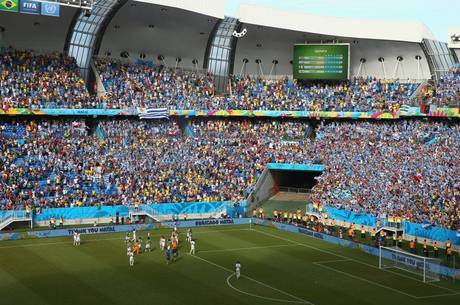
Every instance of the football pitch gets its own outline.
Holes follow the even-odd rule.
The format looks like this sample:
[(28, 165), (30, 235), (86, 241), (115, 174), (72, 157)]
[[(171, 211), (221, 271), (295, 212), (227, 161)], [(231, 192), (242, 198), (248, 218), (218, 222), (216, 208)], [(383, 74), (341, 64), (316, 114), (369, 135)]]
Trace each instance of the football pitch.
[[(188, 255), (189, 245), (185, 241), (185, 229), (181, 229), (179, 259), (167, 266), (164, 253), (157, 247), (160, 235), (170, 236), (171, 229), (163, 228), (150, 231), (154, 248), (152, 252), (142, 253), (135, 257), (135, 267), (129, 267), (124, 234), (82, 235), (82, 245), (76, 247), (72, 245), (72, 237), (10, 241), (0, 242), (0, 304), (10, 305), (79, 304), (91, 305), (114, 304), (155, 304), (168, 305), (189, 304), (193, 305), (244, 304), (260, 305), (293, 304), (442, 304), (460, 304), (460, 284), (446, 279), (436, 283), (423, 283), (414, 275), (394, 270), (378, 270), (378, 258), (358, 250), (339, 246), (298, 234), (281, 231), (272, 227), (240, 225), (236, 226), (202, 227), (193, 229), (193, 237), (196, 241), (196, 256)], [(238, 280), (234, 277), (234, 265), (238, 259), (241, 264), (242, 277)], [(146, 241), (147, 231), (136, 233)]]

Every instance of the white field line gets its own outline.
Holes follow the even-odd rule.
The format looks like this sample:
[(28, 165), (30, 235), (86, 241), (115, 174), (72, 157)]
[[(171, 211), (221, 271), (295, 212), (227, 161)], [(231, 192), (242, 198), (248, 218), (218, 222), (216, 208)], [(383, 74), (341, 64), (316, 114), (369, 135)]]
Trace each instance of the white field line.
[[(61, 236), (64, 237), (68, 237), (69, 241), (52, 242), (44, 243), (36, 243), (22, 244), (10, 246), (0, 246), (0, 250), (3, 249), (30, 247), (46, 246), (51, 245), (67, 244), (71, 245), (72, 241), (71, 240), (72, 236)], [(226, 229), (224, 230), (217, 230), (199, 231), (193, 232), (193, 235), (198, 234), (216, 233), (220, 232), (239, 231), (248, 231), (251, 229)], [(87, 240), (83, 239), (82, 243), (97, 242), (104, 241), (119, 240), (124, 241), (124, 237), (118, 237), (116, 238), (112, 238), (90, 239)], [(154, 237), (159, 237), (166, 234), (164, 233), (159, 233), (157, 234), (150, 234)], [(117, 232), (120, 233), (128, 233), (126, 232)], [(61, 238), (60, 236), (56, 238)], [(113, 233), (108, 233), (111, 234)]]
[[(266, 287), (285, 295), (297, 300), (298, 301), (304, 303), (302, 304), (307, 304), (314, 305), (314, 303), (308, 301), (296, 296), (284, 291), (264, 283), (245, 275), (241, 276), (259, 284)], [(196, 259), (198, 259), (212, 265), (228, 272), (232, 274), (235, 273), (231, 270), (223, 266), (217, 264), (211, 261), (205, 259), (201, 257), (197, 256), (189, 255), (192, 257)]]
[(460, 292), (458, 292), (456, 293), (439, 294), (435, 295), (424, 296), (416, 297), (419, 299), (423, 299), (439, 297), (451, 296), (460, 295)]
[(312, 263), (318, 266), (322, 267), (347, 276), (357, 280), (363, 281), (379, 287), (383, 288), (402, 294), (412, 298), (417, 299), (418, 297), (408, 293), (402, 291), (398, 289), (387, 286), (370, 280), (359, 277), (343, 271), (336, 269), (332, 267), (328, 266), (318, 263)]
[(335, 260), (331, 260), (317, 261), (312, 263), (319, 264), (325, 264), (329, 263), (342, 262), (351, 261), (348, 259), (339, 259)]
[(240, 293), (254, 297), (272, 301), (274, 301), (286, 303), (290, 303), (305, 304), (305, 302), (301, 301), (288, 300), (272, 298), (258, 295), (251, 293), (243, 291), (233, 286), (230, 282), (230, 278), (232, 278), (235, 274), (236, 273), (232, 273), (232, 274), (228, 276), (226, 280), (229, 287)]
[(370, 264), (345, 256), (326, 250), (322, 249), (309, 245), (295, 241), (279, 236), (266, 232), (253, 229), (253, 231), (282, 240), (295, 244), (309, 248), (338, 257), (351, 261), (364, 265), (380, 270), (387, 272), (419, 282), (427, 285), (448, 291), (455, 294), (459, 294), (460, 292), (452, 289), (441, 286), (431, 283), (424, 283), (424, 282), (409, 276), (389, 270), (381, 269), (377, 266)]
[(211, 250), (207, 250), (197, 251), (200, 253), (208, 253), (221, 252), (240, 251), (244, 250), (263, 249), (273, 248), (286, 247), (294, 247), (299, 245), (291, 244), (293, 243), (289, 244), (277, 245), (263, 246), (245, 247), (239, 248), (219, 249)]

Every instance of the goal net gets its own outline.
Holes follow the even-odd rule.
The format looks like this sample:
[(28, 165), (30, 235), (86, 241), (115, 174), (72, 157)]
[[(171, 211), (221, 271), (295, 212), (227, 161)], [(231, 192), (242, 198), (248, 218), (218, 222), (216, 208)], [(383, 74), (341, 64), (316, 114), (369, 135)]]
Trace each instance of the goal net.
[(380, 247), (379, 256), (379, 269), (388, 269), (390, 268), (402, 270), (409, 273), (414, 274), (421, 280), (424, 282), (435, 282), (440, 280), (440, 260), (410, 253), (396, 247)]

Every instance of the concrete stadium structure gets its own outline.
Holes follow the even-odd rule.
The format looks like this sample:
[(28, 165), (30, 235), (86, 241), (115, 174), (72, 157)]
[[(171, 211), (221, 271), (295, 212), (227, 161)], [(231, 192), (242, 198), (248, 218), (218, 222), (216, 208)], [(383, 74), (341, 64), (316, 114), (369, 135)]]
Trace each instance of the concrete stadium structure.
[[(292, 76), (292, 65), (293, 45), (297, 43), (349, 43), (351, 52), (350, 76), (374, 76), (380, 78), (416, 79), (420, 80), (435, 79), (447, 71), (458, 59), (458, 46), (437, 41), (431, 32), (423, 23), (369, 20), (319, 16), (251, 5), (242, 5), (236, 17), (224, 17), (224, 0), (207, 1), (203, 0), (144, 0), (140, 1), (124, 0), (95, 0), (91, 15), (77, 8), (63, 7), (59, 18), (0, 12), (0, 45), (48, 51), (63, 51), (75, 57), (86, 79), (92, 81), (91, 59), (96, 56), (124, 57), (134, 61), (140, 58), (156, 62), (160, 61), (170, 66), (193, 69), (205, 69), (215, 74), (218, 89), (224, 92), (228, 76), (234, 74), (262, 75), (266, 77)], [(231, 34), (245, 31), (241, 38)]]

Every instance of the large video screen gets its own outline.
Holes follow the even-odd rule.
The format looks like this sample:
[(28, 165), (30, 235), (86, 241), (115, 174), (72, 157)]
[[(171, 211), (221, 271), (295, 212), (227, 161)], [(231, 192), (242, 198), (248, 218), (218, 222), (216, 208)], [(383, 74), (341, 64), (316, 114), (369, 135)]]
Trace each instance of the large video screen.
[(345, 80), (349, 78), (349, 68), (350, 48), (350, 44), (303, 44), (294, 46), (293, 69), (293, 75), (294, 79), (319, 80)]

